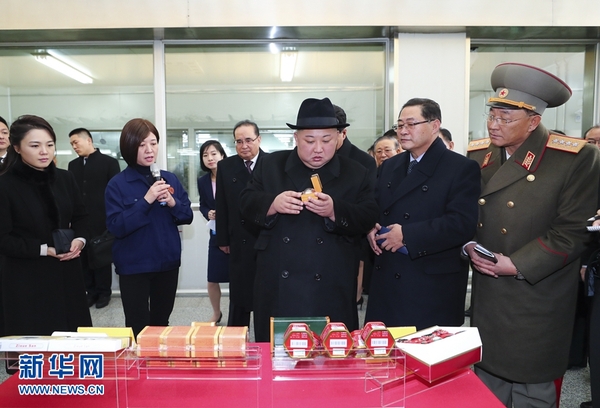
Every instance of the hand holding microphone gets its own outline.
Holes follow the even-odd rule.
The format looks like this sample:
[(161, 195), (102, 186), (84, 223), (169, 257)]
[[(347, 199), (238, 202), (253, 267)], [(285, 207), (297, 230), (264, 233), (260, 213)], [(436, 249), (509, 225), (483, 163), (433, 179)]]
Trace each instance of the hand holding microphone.
[(175, 203), (175, 199), (171, 196), (172, 187), (168, 184), (162, 179), (159, 166), (155, 163), (150, 166), (150, 170), (155, 182), (150, 188), (144, 197), (147, 202), (151, 204), (155, 201), (158, 200), (161, 206), (168, 206), (172, 201), (172, 207)]

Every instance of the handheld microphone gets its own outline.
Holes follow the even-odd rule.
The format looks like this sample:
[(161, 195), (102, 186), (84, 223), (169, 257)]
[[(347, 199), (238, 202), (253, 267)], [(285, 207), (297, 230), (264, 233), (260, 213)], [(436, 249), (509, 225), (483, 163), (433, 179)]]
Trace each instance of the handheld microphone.
[[(153, 177), (155, 181), (159, 181), (163, 178), (161, 178), (160, 168), (157, 163), (152, 163), (150, 167), (150, 170)], [(167, 205), (167, 203), (165, 202), (159, 202), (159, 205), (163, 207)]]
[(161, 178), (160, 168), (157, 163), (152, 163), (150, 167), (150, 170), (152, 175), (156, 182), (161, 180)]

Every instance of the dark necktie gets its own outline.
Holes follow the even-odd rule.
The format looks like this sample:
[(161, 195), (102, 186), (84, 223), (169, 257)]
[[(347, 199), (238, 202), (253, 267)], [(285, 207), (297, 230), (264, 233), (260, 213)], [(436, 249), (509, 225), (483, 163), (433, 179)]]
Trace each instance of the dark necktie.
[(249, 173), (252, 174), (252, 170), (251, 166), (253, 162), (254, 161), (245, 161), (245, 165)]
[(412, 170), (414, 167), (418, 162), (417, 160), (413, 160), (411, 161), (410, 162), (407, 170), (407, 174), (410, 174)]

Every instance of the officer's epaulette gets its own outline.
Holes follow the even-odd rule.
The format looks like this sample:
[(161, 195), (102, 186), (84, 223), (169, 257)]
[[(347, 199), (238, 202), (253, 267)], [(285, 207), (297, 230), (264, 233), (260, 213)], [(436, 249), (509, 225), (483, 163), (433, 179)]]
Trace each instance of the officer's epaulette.
[(483, 139), (479, 139), (470, 141), (468, 145), (467, 150), (468, 152), (472, 151), (483, 150), (481, 149), (486, 149), (490, 146), (491, 142), (491, 138), (485, 138)]
[(550, 133), (546, 146), (553, 149), (558, 150), (574, 153), (578, 153), (586, 144), (585, 140), (578, 138), (569, 137), (564, 135)]

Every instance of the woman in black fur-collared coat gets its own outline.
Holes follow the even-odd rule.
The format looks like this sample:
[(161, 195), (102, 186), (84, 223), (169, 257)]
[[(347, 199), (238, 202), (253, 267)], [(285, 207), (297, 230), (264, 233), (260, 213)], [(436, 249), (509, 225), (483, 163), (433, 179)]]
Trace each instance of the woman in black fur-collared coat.
[[(0, 212), (2, 219), (0, 226), (0, 254), (4, 255), (0, 287), (2, 291), (5, 322), (4, 331), (6, 335), (48, 335), (55, 331), (74, 331), (80, 326), (91, 326), (91, 320), (86, 300), (79, 255), (84, 245), (87, 216), (84, 204), (72, 174), (56, 168), (53, 162), (56, 138), (53, 128), (41, 117), (28, 115), (21, 117), (13, 123), (10, 129), (10, 147), (0, 172)], [(52, 230), (70, 228), (76, 231), (68, 252), (57, 255), (52, 238)]]

